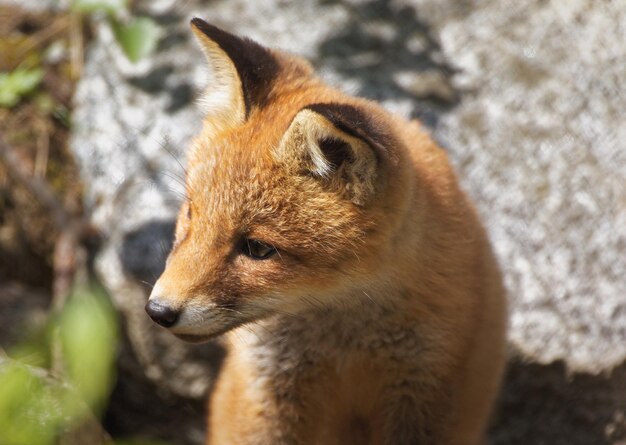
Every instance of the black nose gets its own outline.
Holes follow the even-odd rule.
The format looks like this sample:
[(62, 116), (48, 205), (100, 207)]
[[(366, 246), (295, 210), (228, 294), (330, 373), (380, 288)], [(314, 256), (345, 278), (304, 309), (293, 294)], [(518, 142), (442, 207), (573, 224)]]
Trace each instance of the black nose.
[(174, 325), (178, 318), (179, 313), (166, 305), (158, 302), (154, 300), (149, 300), (145, 307), (146, 312), (150, 316), (153, 321), (162, 326), (168, 328)]

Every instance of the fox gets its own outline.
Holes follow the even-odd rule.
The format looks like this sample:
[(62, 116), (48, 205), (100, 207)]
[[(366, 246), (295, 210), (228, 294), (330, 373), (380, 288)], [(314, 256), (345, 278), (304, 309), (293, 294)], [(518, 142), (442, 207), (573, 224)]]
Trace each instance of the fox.
[(476, 445), (483, 442), (506, 362), (506, 295), (498, 263), (477, 211), (462, 189), (445, 152), (418, 122), (405, 120), (372, 101), (343, 93), (316, 76), (311, 64), (299, 56), (263, 46), (194, 17), (190, 26), (208, 61), (210, 80), (202, 99), (205, 117), (187, 152), (186, 197), (178, 212), (172, 250), (147, 302), (146, 311), (155, 322), (185, 342), (201, 343), (220, 337), (226, 346), (226, 355), (208, 394), (206, 445), (317, 444), (321, 445), (362, 444)]

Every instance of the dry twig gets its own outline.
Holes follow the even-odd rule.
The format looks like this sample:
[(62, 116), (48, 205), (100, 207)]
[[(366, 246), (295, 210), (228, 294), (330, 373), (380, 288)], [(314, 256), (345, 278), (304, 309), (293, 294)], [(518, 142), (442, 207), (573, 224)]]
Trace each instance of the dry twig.
[(7, 173), (14, 181), (24, 186), (51, 215), (55, 226), (60, 230), (69, 225), (75, 218), (65, 208), (61, 201), (57, 197), (46, 182), (40, 177), (33, 176), (22, 160), (16, 154), (14, 150), (9, 147), (3, 139), (0, 139), (0, 162), (5, 165)]

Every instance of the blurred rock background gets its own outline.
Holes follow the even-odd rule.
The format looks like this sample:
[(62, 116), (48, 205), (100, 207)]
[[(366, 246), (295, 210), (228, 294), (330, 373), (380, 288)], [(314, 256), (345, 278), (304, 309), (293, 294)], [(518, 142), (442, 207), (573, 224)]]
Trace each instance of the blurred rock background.
[[(448, 151), (463, 184), (483, 215), (505, 275), (511, 310), (510, 348), (512, 361), (490, 433), (489, 444), (626, 444), (626, 119), (626, 2), (582, 0), (471, 1), (467, 0), (330, 0), (296, 1), (275, 0), (133, 1), (132, 12), (152, 18), (158, 25), (160, 39), (153, 55), (133, 64), (116, 44), (112, 28), (96, 16), (73, 98), (68, 148), (78, 166), (84, 211), (100, 240), (91, 252), (95, 271), (124, 318), (125, 341), (119, 362), (119, 377), (104, 424), (115, 435), (142, 434), (184, 444), (202, 443), (202, 401), (222, 352), (218, 345), (186, 346), (157, 329), (142, 312), (150, 287), (160, 273), (171, 242), (173, 221), (183, 188), (181, 182), (187, 141), (198, 130), (201, 116), (193, 101), (208, 81), (200, 52), (189, 32), (188, 19), (197, 15), (226, 29), (309, 58), (325, 80), (352, 93), (381, 101), (387, 108), (406, 117), (419, 119)], [(29, 299), (32, 292), (13, 286), (0, 295), (1, 312), (16, 307), (16, 292)], [(18, 1), (21, 8), (40, 11), (63, 10), (64, 5), (53, 1)], [(41, 311), (41, 295), (32, 291), (35, 311)]]

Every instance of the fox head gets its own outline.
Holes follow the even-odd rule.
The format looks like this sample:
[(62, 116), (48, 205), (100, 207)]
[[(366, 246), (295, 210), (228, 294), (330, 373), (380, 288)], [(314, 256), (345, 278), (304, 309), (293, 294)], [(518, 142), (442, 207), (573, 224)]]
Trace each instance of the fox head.
[(313, 75), (310, 65), (299, 58), (263, 47), (248, 39), (242, 39), (198, 19), (192, 19), (192, 29), (206, 54), (212, 79), (203, 99), (206, 115), (203, 129), (193, 142), (188, 157), (187, 196), (178, 216), (174, 245), (164, 271), (155, 286), (146, 308), (151, 318), (187, 341), (203, 341), (246, 323), (279, 314), (294, 314), (304, 310), (324, 310), (331, 306), (355, 304), (359, 288), (381, 273), (381, 263), (392, 257), (395, 244), (400, 243), (395, 225), (403, 206), (400, 190), (407, 187), (400, 143), (394, 135), (392, 119), (371, 102), (350, 97), (328, 87)]

